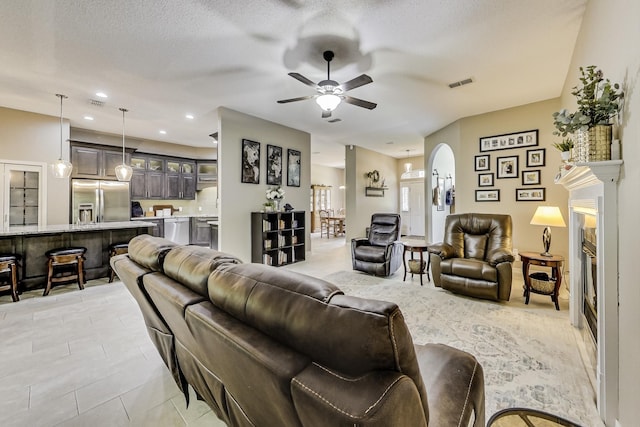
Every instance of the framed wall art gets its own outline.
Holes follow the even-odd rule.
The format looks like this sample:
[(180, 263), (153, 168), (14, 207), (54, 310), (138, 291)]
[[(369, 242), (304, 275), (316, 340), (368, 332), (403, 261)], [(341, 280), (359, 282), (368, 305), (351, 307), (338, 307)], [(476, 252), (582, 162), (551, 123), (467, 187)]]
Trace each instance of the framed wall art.
[(527, 156), (526, 167), (540, 167), (545, 166), (545, 155), (546, 149), (542, 148), (536, 149), (527, 150)]
[(282, 185), (282, 147), (267, 144), (267, 169), (266, 173), (268, 185)]
[(490, 190), (475, 190), (475, 202), (495, 202), (500, 201), (500, 189), (492, 189)]
[(434, 197), (434, 202), (436, 202), (437, 207), (437, 211), (444, 211), (445, 201), (445, 192), (444, 188), (445, 184), (445, 179), (443, 178), (438, 178), (437, 181), (437, 190), (435, 193), (436, 197)]
[(478, 186), (481, 187), (492, 187), (494, 184), (494, 174), (492, 173), (483, 173), (478, 175)]
[(241, 182), (244, 183), (259, 184), (260, 180), (260, 143), (246, 139), (242, 139), (242, 173)]
[(539, 187), (541, 188), (520, 188), (516, 189), (516, 201), (545, 201), (545, 188)]
[(475, 162), (474, 171), (485, 171), (490, 170), (490, 155), (478, 155), (476, 156), (475, 157)]
[(301, 156), (301, 152), (297, 150), (289, 149), (287, 151), (287, 186), (300, 187)]
[(538, 129), (507, 134), (484, 137), (479, 138), (480, 152), (519, 148), (538, 145)]
[(518, 156), (507, 156), (503, 157), (497, 157), (497, 179), (508, 178), (516, 178), (519, 176), (518, 161)]
[(540, 170), (523, 170), (522, 173), (522, 185), (539, 185), (541, 181), (540, 176)]

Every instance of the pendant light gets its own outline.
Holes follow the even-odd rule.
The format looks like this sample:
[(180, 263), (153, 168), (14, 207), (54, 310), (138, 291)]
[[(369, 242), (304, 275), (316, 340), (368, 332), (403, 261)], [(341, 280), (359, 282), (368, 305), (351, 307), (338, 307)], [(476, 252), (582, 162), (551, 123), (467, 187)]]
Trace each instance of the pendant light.
[(63, 136), (63, 111), (62, 109), (63, 99), (69, 98), (65, 95), (61, 94), (56, 94), (56, 96), (60, 98), (60, 157), (55, 163), (51, 165), (53, 175), (57, 178), (67, 178), (71, 175), (72, 171), (72, 164), (62, 158), (63, 152), (63, 145), (64, 141)]
[(408, 173), (412, 171), (412, 163), (408, 161), (410, 151), (411, 150), (407, 149), (407, 160), (404, 164), (404, 167), (405, 173)]
[(124, 108), (119, 108), (122, 113), (122, 164), (115, 167), (115, 173), (118, 180), (127, 182), (131, 180), (133, 171), (131, 167), (125, 163), (125, 114), (128, 110)]

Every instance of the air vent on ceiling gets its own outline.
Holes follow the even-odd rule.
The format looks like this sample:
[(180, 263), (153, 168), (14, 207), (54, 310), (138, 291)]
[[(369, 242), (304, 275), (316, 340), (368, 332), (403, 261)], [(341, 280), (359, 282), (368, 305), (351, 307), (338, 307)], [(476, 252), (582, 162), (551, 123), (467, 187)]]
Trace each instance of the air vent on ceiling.
[(451, 82), (448, 86), (453, 89), (454, 88), (462, 86), (468, 84), (472, 83), (474, 81), (470, 78), (468, 78), (466, 79), (452, 83)]
[(103, 107), (105, 103), (102, 101), (94, 99), (89, 99), (89, 103), (94, 106), (101, 107)]
[(333, 118), (335, 119), (331, 119), (326, 122), (333, 123), (339, 122), (342, 120), (339, 118)]

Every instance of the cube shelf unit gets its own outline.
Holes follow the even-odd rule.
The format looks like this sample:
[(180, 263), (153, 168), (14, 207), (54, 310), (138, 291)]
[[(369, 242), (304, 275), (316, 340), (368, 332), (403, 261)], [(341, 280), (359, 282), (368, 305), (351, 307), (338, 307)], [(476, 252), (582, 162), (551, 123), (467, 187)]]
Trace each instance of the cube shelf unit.
[(288, 212), (251, 212), (252, 262), (276, 266), (280, 266), (305, 260), (305, 211), (292, 211)]

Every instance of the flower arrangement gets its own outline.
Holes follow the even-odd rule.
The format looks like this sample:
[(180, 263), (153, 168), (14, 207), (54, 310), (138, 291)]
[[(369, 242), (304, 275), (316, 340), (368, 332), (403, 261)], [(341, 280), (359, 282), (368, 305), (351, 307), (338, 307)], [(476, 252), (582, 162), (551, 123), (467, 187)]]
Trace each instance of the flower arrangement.
[(609, 80), (604, 78), (601, 70), (592, 65), (585, 68), (581, 67), (579, 68), (581, 75), (579, 79), (582, 84), (581, 88), (577, 86), (573, 88), (572, 95), (576, 96), (578, 107), (574, 120), (581, 124), (580, 129), (584, 131), (594, 126), (601, 124), (610, 124), (613, 117), (617, 114), (620, 109), (620, 102), (623, 97), (623, 93), (620, 89), (620, 85), (617, 83), (612, 84)]
[(285, 193), (284, 188), (283, 190), (281, 186), (279, 186), (272, 188), (268, 188), (266, 191), (266, 198), (271, 201), (274, 200), (280, 200), (284, 198)]

